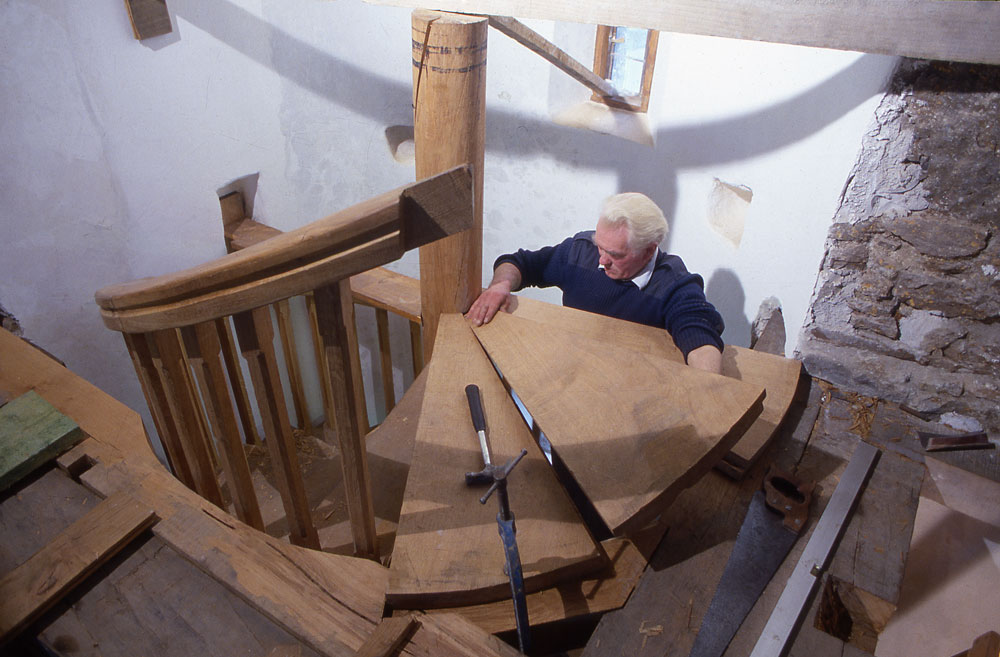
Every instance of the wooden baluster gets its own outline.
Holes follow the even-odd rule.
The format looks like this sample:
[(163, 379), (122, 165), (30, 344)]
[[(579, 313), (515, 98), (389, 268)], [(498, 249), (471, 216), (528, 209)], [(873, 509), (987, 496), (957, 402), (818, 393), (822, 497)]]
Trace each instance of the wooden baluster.
[(193, 490), (209, 501), (223, 509), (223, 501), (210, 454), (208, 439), (203, 430), (205, 423), (186, 359), (183, 354), (182, 346), (177, 329), (163, 329), (152, 333), (162, 364), (163, 386), (169, 406), (177, 423), (179, 440), (195, 481)]
[(388, 314), (387, 310), (376, 307), (375, 311), (381, 364), (382, 382), (386, 413), (391, 411), (395, 404), (395, 398), (389, 326)]
[(342, 458), (346, 498), (351, 524), (356, 556), (377, 558), (378, 554), (371, 486), (364, 435), (359, 415), (360, 406), (353, 382), (361, 377), (352, 297), (349, 281), (345, 279), (314, 291), (318, 325), (323, 346), (322, 351), (330, 384), (331, 404), (326, 409), (327, 422), (335, 427)]
[(273, 343), (274, 333), (269, 306), (264, 306), (232, 316), (240, 347), (248, 365), (264, 429), (265, 440), (276, 477), (290, 531), (290, 540), (293, 544), (316, 549), (320, 548), (318, 536), (312, 521), (280, 378)]
[(229, 320), (225, 317), (215, 320), (221, 342), (222, 354), (244, 434), (247, 443), (260, 445), (262, 442), (257, 430), (246, 386), (237, 356), (237, 349)]
[(161, 378), (154, 362), (153, 346), (147, 334), (138, 334), (122, 333), (149, 408), (169, 466), (179, 480), (193, 490), (195, 486), (193, 475), (184, 454), (178, 433), (176, 422), (168, 403)]
[(202, 391), (204, 406), (219, 449), (222, 468), (225, 474), (238, 518), (250, 526), (263, 531), (264, 526), (226, 380), (226, 376), (221, 358), (221, 345), (216, 322), (207, 322), (181, 328), (188, 356)]
[(290, 300), (284, 299), (273, 304), (278, 323), (278, 328), (295, 411), (297, 416), (298, 428), (308, 431), (313, 427), (309, 416), (297, 353), (291, 318)]
[(413, 375), (415, 380), (422, 370), (424, 365), (422, 345), (422, 335), (421, 324), (410, 319), (409, 325), (411, 352), (414, 373)]
[[(314, 293), (305, 295), (309, 314), (315, 352), (323, 395), (324, 409), (329, 409), (333, 407), (333, 403), (330, 388), (329, 371), (323, 356), (323, 340), (320, 333)], [(360, 425), (366, 434), (371, 429), (368, 420), (367, 407), (363, 387), (363, 380), (359, 377), (353, 382), (355, 393), (355, 398), (359, 404)], [(333, 420), (328, 418), (328, 421), (332, 424)]]

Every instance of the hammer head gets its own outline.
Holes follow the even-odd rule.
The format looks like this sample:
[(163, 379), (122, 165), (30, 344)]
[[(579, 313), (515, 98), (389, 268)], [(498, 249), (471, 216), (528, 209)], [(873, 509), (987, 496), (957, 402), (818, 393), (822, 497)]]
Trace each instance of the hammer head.
[(491, 484), (495, 481), (493, 466), (489, 465), (479, 472), (469, 472), (465, 473), (465, 482), (467, 486), (479, 486)]

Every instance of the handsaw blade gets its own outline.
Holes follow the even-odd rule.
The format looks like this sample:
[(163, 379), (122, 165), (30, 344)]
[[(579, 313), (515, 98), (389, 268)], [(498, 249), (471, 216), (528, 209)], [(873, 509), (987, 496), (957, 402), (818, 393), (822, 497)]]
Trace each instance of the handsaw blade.
[[(768, 507), (768, 501), (774, 502), (774, 486), (769, 486), (770, 500), (763, 490), (754, 494), (744, 521), (734, 543), (734, 547), (715, 594), (705, 615), (689, 657), (720, 657), (747, 615), (794, 544), (803, 525), (802, 514), (783, 514)], [(798, 492), (804, 495), (804, 500), (798, 500), (799, 509), (804, 504), (807, 513), (811, 487), (799, 487)], [(790, 528), (786, 518), (796, 516), (800, 518), (795, 529)], [(790, 511), (789, 506), (781, 511)]]

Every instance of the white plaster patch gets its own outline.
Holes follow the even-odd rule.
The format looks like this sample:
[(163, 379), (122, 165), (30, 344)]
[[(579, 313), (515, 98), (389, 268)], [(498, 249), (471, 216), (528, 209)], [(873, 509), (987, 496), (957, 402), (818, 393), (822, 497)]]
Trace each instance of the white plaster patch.
[(982, 270), (985, 275), (994, 278), (1000, 278), (1000, 272), (991, 264), (982, 264)]
[(736, 248), (739, 248), (744, 232), (745, 220), (753, 194), (751, 189), (743, 185), (735, 185), (713, 178), (713, 188), (709, 195), (708, 212), (708, 222), (712, 229)]

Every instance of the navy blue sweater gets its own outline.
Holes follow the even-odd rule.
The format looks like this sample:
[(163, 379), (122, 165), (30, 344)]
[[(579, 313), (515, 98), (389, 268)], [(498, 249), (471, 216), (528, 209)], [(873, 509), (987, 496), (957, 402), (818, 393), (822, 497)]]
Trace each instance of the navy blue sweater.
[(594, 231), (583, 231), (557, 245), (531, 251), (522, 249), (513, 254), (502, 255), (495, 261), (494, 270), (501, 262), (511, 262), (522, 274), (521, 288), (530, 286), (541, 287), (558, 286), (563, 292), (563, 304), (573, 308), (667, 329), (686, 358), (691, 350), (711, 343), (721, 350), (723, 346), (721, 335), (724, 326), (721, 316), (705, 297), (702, 277), (689, 273), (679, 257), (659, 252), (649, 284), (641, 291), (633, 282), (610, 279), (599, 267), (599, 253), (592, 240)]

